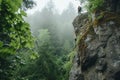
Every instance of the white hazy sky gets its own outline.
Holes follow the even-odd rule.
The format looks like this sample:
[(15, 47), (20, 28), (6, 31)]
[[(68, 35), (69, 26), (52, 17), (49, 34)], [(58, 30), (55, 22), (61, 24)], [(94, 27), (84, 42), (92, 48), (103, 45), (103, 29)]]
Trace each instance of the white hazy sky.
[[(75, 8), (77, 12), (77, 8), (79, 4), (80, 6), (79, 0), (51, 0), (54, 2), (55, 8), (59, 11), (57, 12), (62, 13), (62, 11), (66, 9), (68, 6), (70, 2), (72, 2), (74, 7), (75, 7)], [(36, 2), (37, 6), (32, 9), (27, 11), (28, 14), (31, 14), (35, 12), (36, 11), (40, 11), (46, 6), (47, 2), (51, 1), (49, 0), (33, 0)]]

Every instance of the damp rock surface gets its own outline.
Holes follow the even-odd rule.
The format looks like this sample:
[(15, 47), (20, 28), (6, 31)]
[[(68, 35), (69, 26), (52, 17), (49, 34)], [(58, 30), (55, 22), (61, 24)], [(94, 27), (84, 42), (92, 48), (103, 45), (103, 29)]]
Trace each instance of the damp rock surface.
[[(74, 19), (73, 24), (75, 30), (76, 38), (76, 50), (77, 54), (75, 56), (73, 60), (73, 67), (71, 68), (69, 80), (120, 80), (120, 22), (116, 22), (116, 21), (112, 20), (106, 21), (108, 22), (101, 23), (98, 25), (92, 25), (92, 26), (94, 33), (95, 34), (91, 34), (89, 31), (86, 35), (83, 39), (79, 39), (81, 35), (82, 37), (86, 31), (89, 24), (88, 13), (84, 13), (84, 14), (79, 15)], [(105, 5), (106, 6), (107, 6), (106, 10), (110, 11), (114, 11), (114, 8), (112, 4), (111, 6)], [(120, 7), (118, 4), (116, 7), (116, 11), (113, 13), (119, 12), (120, 8)], [(83, 40), (81, 42), (77, 41), (79, 40)], [(113, 1), (111, 0), (105, 0), (108, 1)], [(120, 3), (120, 1), (118, 0), (117, 1)], [(110, 8), (110, 10), (107, 9)], [(81, 46), (82, 44), (82, 48)], [(92, 21), (91, 22), (92, 24)]]

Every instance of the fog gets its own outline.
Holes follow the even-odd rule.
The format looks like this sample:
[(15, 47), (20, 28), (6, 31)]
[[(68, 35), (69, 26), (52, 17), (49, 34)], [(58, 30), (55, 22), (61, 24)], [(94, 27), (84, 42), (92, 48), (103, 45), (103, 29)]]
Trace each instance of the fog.
[(74, 29), (72, 25), (72, 22), (77, 15), (76, 11), (77, 12), (72, 3), (69, 3), (69, 5), (66, 10), (63, 11), (62, 14), (58, 14), (60, 13), (55, 9), (54, 3), (51, 1), (50, 0), (47, 4), (47, 6), (45, 6), (41, 11), (37, 11), (33, 13), (35, 14), (29, 14), (28, 17), (25, 18), (26, 21), (30, 24), (32, 33), (35, 36), (37, 36), (39, 31), (39, 29), (47, 29), (52, 32), (53, 35), (58, 36), (58, 37), (60, 40), (64, 40), (66, 39), (71, 41), (74, 42), (75, 35), (74, 34)]

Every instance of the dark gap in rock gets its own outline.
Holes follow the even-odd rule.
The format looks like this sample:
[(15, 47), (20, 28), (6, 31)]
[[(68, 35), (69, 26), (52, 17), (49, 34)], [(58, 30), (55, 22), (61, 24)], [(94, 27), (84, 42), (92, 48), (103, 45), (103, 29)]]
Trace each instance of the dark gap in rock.
[(81, 69), (83, 70), (81, 71), (84, 71), (96, 64), (97, 58), (98, 60), (98, 55), (96, 53), (95, 55), (89, 56), (87, 57), (85, 61), (82, 65)]
[(120, 71), (118, 72), (116, 72), (114, 76), (114, 79), (116, 80), (120, 80)]

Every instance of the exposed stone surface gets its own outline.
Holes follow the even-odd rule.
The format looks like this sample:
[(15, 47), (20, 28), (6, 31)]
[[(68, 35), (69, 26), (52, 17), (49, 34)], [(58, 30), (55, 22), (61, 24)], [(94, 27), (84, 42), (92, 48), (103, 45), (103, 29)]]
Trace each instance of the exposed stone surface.
[[(84, 40), (84, 42), (86, 46), (83, 53), (80, 48), (79, 50), (79, 45), (83, 44), (81, 43), (77, 43), (76, 45), (77, 51), (76, 51), (77, 53), (74, 58), (73, 62), (73, 66), (70, 72), (70, 75), (69, 80), (120, 80), (120, 25), (115, 22), (116, 21), (110, 20), (108, 21), (96, 26), (93, 25), (92, 27), (94, 28), (94, 34), (90, 34), (88, 33)], [(88, 21), (87, 13), (79, 15), (78, 15), (73, 22), (74, 29), (75, 29), (76, 36), (81, 36), (85, 31), (87, 27), (86, 28), (86, 24), (90, 21)], [(117, 10), (119, 13), (120, 6), (117, 6)], [(77, 38), (78, 41), (78, 37)], [(119, 0), (118, 1), (120, 2)], [(92, 21), (91, 22), (92, 24)]]

